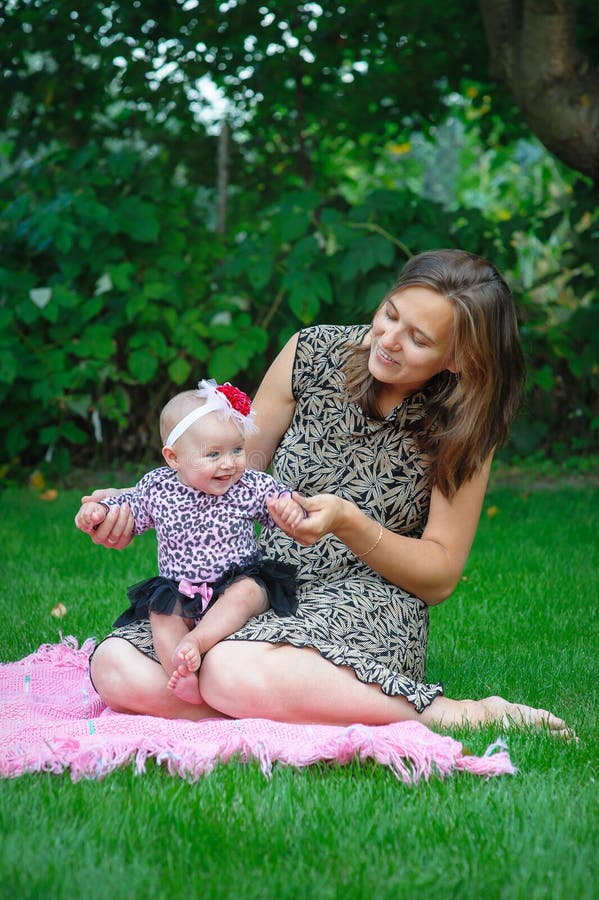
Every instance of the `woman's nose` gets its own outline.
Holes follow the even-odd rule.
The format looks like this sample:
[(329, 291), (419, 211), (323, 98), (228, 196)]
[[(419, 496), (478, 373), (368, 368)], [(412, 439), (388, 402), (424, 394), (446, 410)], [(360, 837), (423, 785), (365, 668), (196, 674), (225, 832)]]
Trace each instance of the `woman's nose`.
[(389, 329), (381, 336), (380, 343), (383, 349), (390, 352), (400, 349), (402, 345), (403, 336), (403, 332), (401, 328), (398, 327)]

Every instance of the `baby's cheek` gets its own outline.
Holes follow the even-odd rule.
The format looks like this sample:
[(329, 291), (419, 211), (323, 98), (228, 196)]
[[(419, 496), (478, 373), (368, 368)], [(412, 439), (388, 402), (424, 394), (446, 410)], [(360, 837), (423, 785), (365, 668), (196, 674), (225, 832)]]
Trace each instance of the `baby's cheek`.
[(190, 469), (196, 472), (200, 471), (204, 469), (208, 470), (210, 468), (210, 464), (206, 462), (206, 459), (199, 456), (190, 457), (188, 464), (189, 464)]

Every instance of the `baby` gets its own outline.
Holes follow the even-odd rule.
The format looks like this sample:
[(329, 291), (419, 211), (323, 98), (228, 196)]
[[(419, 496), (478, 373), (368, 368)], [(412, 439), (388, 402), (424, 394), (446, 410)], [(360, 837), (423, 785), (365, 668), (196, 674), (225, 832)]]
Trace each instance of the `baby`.
[(249, 396), (231, 385), (202, 380), (197, 391), (186, 391), (173, 397), (163, 409), (159, 420), (165, 465), (144, 475), (135, 488), (98, 502), (85, 502), (76, 518), (80, 529), (90, 532), (103, 521), (110, 506), (128, 503), (134, 518), (136, 535), (154, 527), (157, 536), (159, 575), (136, 584), (127, 590), (131, 606), (115, 621), (115, 626), (125, 626), (150, 617), (156, 655), (169, 677), (168, 686), (181, 700), (201, 704), (197, 675), (203, 655), (218, 642), (235, 632), (250, 618), (272, 608), (279, 616), (293, 615), (297, 607), (295, 596), (295, 571), (292, 566), (263, 557), (256, 540), (254, 522), (273, 526), (265, 501), (272, 496), (283, 498), (277, 509), (292, 528), (306, 515), (303, 509), (291, 496), (291, 491), (264, 472), (246, 469), (245, 446), (246, 434), (256, 431)]

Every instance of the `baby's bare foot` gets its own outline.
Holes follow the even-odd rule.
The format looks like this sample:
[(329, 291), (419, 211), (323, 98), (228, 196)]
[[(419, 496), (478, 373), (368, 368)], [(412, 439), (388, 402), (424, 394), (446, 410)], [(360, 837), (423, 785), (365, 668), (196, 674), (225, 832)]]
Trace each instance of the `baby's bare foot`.
[(179, 669), (175, 669), (172, 674), (168, 683), (168, 687), (179, 700), (195, 705), (201, 705), (203, 702), (199, 689), (198, 675), (190, 671), (183, 675)]
[(199, 641), (190, 634), (180, 641), (175, 650), (172, 657), (172, 663), (174, 668), (179, 670), (180, 674), (184, 676), (190, 673), (197, 672), (201, 665), (202, 655)]

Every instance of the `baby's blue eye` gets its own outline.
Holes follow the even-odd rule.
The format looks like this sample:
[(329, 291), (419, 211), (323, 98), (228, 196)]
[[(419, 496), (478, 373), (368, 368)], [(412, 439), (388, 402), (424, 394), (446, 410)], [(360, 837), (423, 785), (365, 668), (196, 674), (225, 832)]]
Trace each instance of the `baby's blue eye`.
[(207, 454), (207, 458), (211, 459), (215, 459), (218, 458), (218, 454), (219, 455), (217, 451), (212, 451)]
[(244, 452), (244, 448), (240, 446), (241, 447), (238, 447), (234, 448), (233, 452), (235, 455), (239, 455), (243, 453)]

